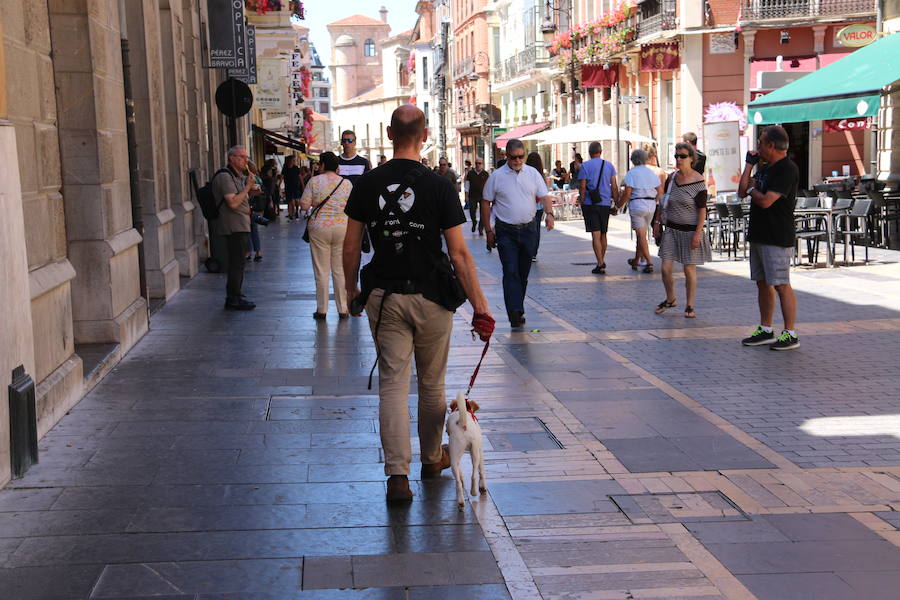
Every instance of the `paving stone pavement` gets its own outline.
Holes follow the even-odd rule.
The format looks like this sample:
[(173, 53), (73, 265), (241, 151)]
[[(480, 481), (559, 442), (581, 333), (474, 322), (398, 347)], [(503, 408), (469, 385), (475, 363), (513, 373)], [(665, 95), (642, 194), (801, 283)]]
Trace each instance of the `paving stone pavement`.
[[(150, 331), (125, 359), (40, 442), (41, 462), (0, 492), (0, 598), (21, 600), (50, 598), (277, 599), (575, 599), (702, 598), (765, 599), (897, 598), (900, 587), (900, 341), (900, 253), (879, 252), (870, 266), (793, 271), (800, 300), (800, 350), (784, 354), (737, 343), (756, 324), (755, 292), (743, 261), (717, 261), (701, 269), (696, 321), (686, 321), (677, 309), (658, 317), (651, 312), (663, 292), (659, 276), (630, 271), (627, 219), (613, 219), (607, 277), (589, 274), (592, 253), (578, 222), (544, 235), (526, 303), (528, 329), (511, 332), (503, 316), (499, 261), (476, 235), (468, 237), (499, 326), (472, 395), (482, 406), (489, 492), (457, 511), (452, 479), (418, 482), (413, 464), (414, 503), (408, 508), (387, 508), (377, 417), (377, 383), (366, 389), (375, 350), (363, 319), (315, 321), (311, 267), (299, 224), (276, 224), (263, 231), (264, 262), (248, 264), (246, 292), (260, 307), (246, 315), (221, 312), (222, 276), (200, 274), (152, 318)], [(468, 307), (457, 314), (447, 377), (448, 396), (465, 386), (482, 349), (468, 334)], [(414, 387), (410, 415), (416, 418)]]

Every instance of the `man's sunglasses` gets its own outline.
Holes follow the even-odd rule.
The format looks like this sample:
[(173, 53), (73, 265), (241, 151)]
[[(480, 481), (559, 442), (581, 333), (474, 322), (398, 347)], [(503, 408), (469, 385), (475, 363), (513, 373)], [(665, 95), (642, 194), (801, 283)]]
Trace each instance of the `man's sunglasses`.
[(525, 158), (525, 154), (514, 155), (510, 154), (506, 157), (510, 160), (522, 160)]
[(342, 138), (341, 141), (341, 143), (353, 143), (355, 142), (355, 138)]
[(686, 154), (676, 154), (673, 156), (677, 159), (685, 159), (690, 158), (690, 155)]

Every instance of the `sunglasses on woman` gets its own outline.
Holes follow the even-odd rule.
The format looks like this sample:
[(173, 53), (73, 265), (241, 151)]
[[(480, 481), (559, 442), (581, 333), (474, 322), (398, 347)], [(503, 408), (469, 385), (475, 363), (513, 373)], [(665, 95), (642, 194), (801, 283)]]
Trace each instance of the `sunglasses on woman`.
[(690, 158), (690, 155), (686, 154), (676, 154), (673, 156), (677, 159), (685, 159)]

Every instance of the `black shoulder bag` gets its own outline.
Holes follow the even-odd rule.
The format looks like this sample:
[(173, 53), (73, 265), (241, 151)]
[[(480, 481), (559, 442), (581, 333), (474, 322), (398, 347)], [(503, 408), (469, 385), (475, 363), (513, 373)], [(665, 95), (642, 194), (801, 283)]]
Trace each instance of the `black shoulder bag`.
[(605, 159), (601, 159), (601, 168), (598, 174), (597, 181), (595, 189), (588, 189), (588, 193), (591, 200), (591, 204), (595, 206), (599, 206), (602, 201), (599, 188), (601, 182), (602, 174), (605, 168), (606, 163)]
[(324, 205), (339, 188), (343, 184), (344, 180), (342, 179), (338, 184), (332, 191), (319, 205), (314, 208), (309, 217), (307, 221), (306, 227), (302, 236), (303, 242), (309, 243), (309, 223), (313, 220)]

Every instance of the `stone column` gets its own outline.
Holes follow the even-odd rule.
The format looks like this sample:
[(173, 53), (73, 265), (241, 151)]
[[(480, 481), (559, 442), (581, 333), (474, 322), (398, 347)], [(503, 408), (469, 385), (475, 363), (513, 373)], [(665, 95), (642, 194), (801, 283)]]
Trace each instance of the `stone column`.
[[(211, 173), (208, 169), (209, 151), (207, 132), (208, 128), (205, 118), (209, 97), (204, 83), (205, 71), (202, 66), (202, 52), (200, 18), (200, 7), (197, 0), (183, 0), (183, 40), (185, 72), (186, 147), (188, 164), (197, 171), (197, 183), (202, 186)], [(198, 263), (208, 257), (208, 243), (206, 223), (196, 206), (193, 214), (191, 235), (196, 248)], [(195, 200), (192, 194), (190, 198), (193, 204)], [(189, 186), (190, 181), (184, 174)]]
[[(750, 101), (750, 89), (754, 83), (750, 81), (751, 76), (750, 71), (750, 60), (755, 54), (755, 30), (745, 30), (742, 32), (744, 47), (744, 79), (743, 102), (745, 107)], [(756, 128), (754, 124), (748, 120), (748, 127), (746, 132), (749, 142), (749, 149), (755, 149), (756, 139)]]
[[(0, 256), (4, 257), (3, 284), (0, 288), (0, 304), (3, 308), (4, 316), (0, 321), (0, 340), (4, 341), (0, 348), (0, 385), (5, 391), (11, 382), (11, 371), (19, 365), (24, 365), (26, 372), (35, 378), (34, 344), (24, 218), (15, 130), (11, 122), (7, 121), (6, 76), (3, 43), (0, 44), (0, 154), (6, 158), (0, 162), (0, 213), (6, 217), (0, 220)], [(11, 476), (10, 459), (10, 432), (8, 402), (4, 401), (0, 403), (0, 489), (8, 482)], [(0, 19), (0, 42), (3, 38), (2, 23)]]
[(69, 259), (75, 270), (71, 293), (75, 341), (79, 343), (118, 343), (123, 354), (147, 331), (147, 307), (139, 288), (138, 244), (142, 239), (132, 226), (131, 203), (118, 13), (116, 0), (98, 1), (89, 8), (82, 4), (55, 0), (50, 2), (50, 30), (53, 48), (62, 172)]
[(136, 140), (140, 177), (146, 275), (151, 298), (168, 299), (180, 289), (179, 265), (175, 258), (174, 227), (175, 214), (172, 210), (169, 191), (169, 172), (165, 96), (166, 92), (163, 71), (174, 70), (174, 65), (163, 62), (159, 0), (130, 0), (125, 3), (127, 34), (130, 47), (131, 76), (136, 120)]
[[(189, 20), (186, 24), (180, 0), (160, 0), (161, 44), (164, 64), (168, 66), (163, 72), (165, 95), (165, 116), (167, 147), (167, 179), (170, 204), (175, 217), (173, 222), (174, 250), (181, 276), (192, 277), (198, 272), (198, 246), (194, 237), (193, 222), (196, 213), (189, 186), (188, 171), (196, 165), (190, 161), (187, 145), (188, 135), (186, 86), (186, 61), (182, 60), (186, 55), (184, 28), (191, 25)], [(185, 17), (190, 18), (189, 12)]]
[(681, 68), (678, 74), (680, 82), (680, 109), (681, 133), (692, 130), (702, 137), (703, 133), (702, 127), (704, 110), (703, 87), (703, 44), (704, 36), (700, 35), (684, 36), (681, 46)]

